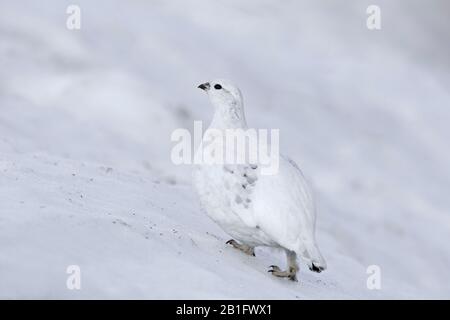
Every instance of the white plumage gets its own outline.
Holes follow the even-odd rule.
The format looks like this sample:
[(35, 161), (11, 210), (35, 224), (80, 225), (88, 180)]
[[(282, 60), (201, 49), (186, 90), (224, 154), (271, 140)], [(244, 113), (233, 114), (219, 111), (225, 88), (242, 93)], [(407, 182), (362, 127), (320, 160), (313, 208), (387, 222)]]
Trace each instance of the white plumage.
[[(288, 261), (288, 270), (282, 271), (278, 266), (271, 266), (270, 272), (274, 275), (295, 280), (298, 267), (296, 260), (297, 255), (303, 258), (311, 270), (319, 272), (326, 268), (326, 263), (317, 246), (315, 238), (315, 207), (310, 189), (301, 171), (293, 161), (281, 155), (279, 162), (279, 171), (273, 175), (261, 175), (261, 166), (248, 164), (204, 164), (197, 166), (194, 172), (194, 185), (198, 193), (201, 204), (210, 218), (216, 222), (223, 230), (235, 239), (227, 242), (248, 254), (254, 254), (254, 247), (259, 246), (279, 247), (285, 249)], [(227, 129), (247, 129), (243, 106), (242, 96), (238, 88), (224, 80), (217, 80), (198, 86), (207, 92), (215, 111), (210, 127), (223, 131)], [(202, 141), (211, 143), (216, 137), (207, 130)], [(197, 152), (202, 152), (202, 145)]]

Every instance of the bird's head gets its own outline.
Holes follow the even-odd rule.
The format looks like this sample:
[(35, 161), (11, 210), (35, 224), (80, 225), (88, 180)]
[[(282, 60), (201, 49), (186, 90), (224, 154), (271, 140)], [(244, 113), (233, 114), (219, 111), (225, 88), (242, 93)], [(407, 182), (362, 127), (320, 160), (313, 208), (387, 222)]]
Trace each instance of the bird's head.
[(226, 80), (221, 79), (217, 79), (212, 81), (204, 83), (197, 87), (205, 91), (208, 95), (212, 104), (217, 109), (230, 108), (243, 109), (243, 100), (242, 95), (240, 91), (237, 87)]

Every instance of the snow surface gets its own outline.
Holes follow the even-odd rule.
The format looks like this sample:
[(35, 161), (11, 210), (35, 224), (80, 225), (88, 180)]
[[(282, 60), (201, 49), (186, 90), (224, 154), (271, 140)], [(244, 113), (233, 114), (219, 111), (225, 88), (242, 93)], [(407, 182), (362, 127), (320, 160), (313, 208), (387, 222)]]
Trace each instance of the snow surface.
[[(450, 54), (447, 1), (376, 1), (382, 11), (382, 31), (370, 31), (365, 27), (366, 9), (372, 1), (258, 1), (147, 1), (77, 0), (82, 10), (82, 30), (66, 30), (66, 8), (72, 1), (26, 1), (0, 0), (0, 298), (229, 298), (310, 299), (333, 298), (450, 298), (450, 127)], [(194, 120), (209, 121), (213, 113), (206, 97), (196, 86), (217, 76), (232, 79), (244, 92), (248, 125), (260, 128), (280, 128), (281, 150), (297, 161), (313, 185), (318, 205), (317, 239), (329, 268), (321, 274), (312, 273), (302, 264), (298, 284), (268, 275), (267, 266), (286, 263), (280, 251), (258, 248), (256, 257), (249, 257), (223, 244), (230, 238), (203, 214), (190, 185), (190, 166), (174, 166), (170, 160), (170, 134), (176, 127), (192, 128)], [(80, 265), (82, 290), (68, 290), (66, 268), (70, 265)], [(380, 265), (382, 290), (367, 290), (367, 266)]]

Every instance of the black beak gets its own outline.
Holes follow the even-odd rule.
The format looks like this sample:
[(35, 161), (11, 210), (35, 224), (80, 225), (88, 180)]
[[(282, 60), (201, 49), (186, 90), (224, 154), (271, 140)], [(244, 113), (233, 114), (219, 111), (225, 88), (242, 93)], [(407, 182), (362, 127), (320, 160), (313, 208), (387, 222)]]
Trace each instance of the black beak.
[(206, 83), (201, 84), (197, 87), (199, 88), (206, 91), (209, 90), (210, 86), (210, 85), (208, 82)]

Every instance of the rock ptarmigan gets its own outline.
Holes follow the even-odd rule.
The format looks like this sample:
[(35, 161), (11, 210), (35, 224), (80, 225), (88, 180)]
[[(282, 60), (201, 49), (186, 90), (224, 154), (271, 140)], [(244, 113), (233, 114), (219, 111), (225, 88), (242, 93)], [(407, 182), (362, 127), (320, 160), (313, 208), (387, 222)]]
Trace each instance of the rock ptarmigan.
[[(269, 271), (275, 276), (288, 278), (295, 281), (298, 269), (297, 256), (301, 257), (308, 265), (310, 270), (320, 272), (326, 268), (326, 263), (319, 250), (315, 238), (315, 207), (310, 189), (301, 171), (293, 161), (286, 157), (280, 155), (278, 173), (271, 175), (261, 174), (261, 167), (256, 164), (199, 164), (194, 171), (194, 185), (198, 193), (201, 204), (208, 216), (233, 238), (226, 243), (250, 255), (254, 255), (254, 247), (265, 246), (282, 248), (286, 252), (288, 268), (283, 270), (276, 266), (270, 266)], [(197, 152), (203, 152), (202, 146), (207, 139), (209, 143), (215, 139), (213, 132), (222, 132), (228, 129), (247, 129), (244, 113), (242, 96), (239, 89), (226, 80), (215, 80), (198, 86), (207, 93), (215, 111), (214, 116), (209, 128), (203, 137), (202, 144)]]

